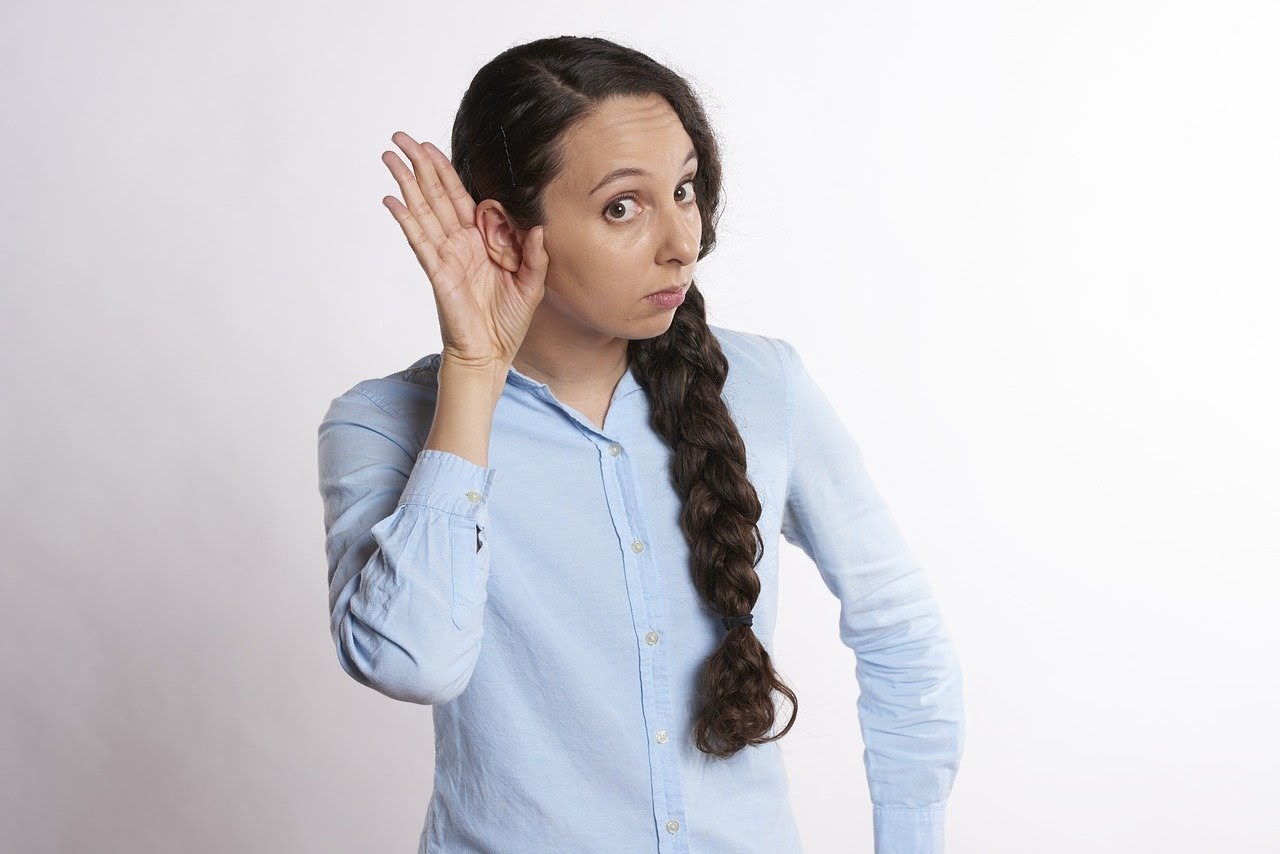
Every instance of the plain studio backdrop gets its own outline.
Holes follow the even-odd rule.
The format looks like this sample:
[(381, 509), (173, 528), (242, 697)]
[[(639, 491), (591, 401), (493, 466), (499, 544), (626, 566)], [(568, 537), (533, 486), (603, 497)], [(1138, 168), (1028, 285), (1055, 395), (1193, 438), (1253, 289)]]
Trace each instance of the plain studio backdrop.
[[(364, 689), (340, 669), (329, 632), (315, 430), (331, 399), (359, 380), (396, 371), (440, 346), (431, 287), (381, 198), (399, 190), (380, 158), (397, 129), (447, 148), (457, 102), (478, 66), (513, 43), (558, 34), (602, 35), (648, 52), (694, 82), (723, 141), (727, 204), (718, 247), (696, 270), (712, 323), (792, 340), (864, 449), (869, 469), (929, 575), (963, 663), (967, 718), (965, 754), (948, 807), (951, 854), (1277, 851), (1280, 453), (1277, 237), (1280, 231), (1280, 7), (1270, 2), (885, 2), (828, 5), (566, 4), (139, 3), (6, 4), (0, 26), (3, 90), (3, 546), (0, 848), (8, 852), (411, 852), (433, 785), (432, 711)], [(777, 658), (802, 707), (784, 747), (795, 810), (810, 853), (871, 852), (871, 815), (855, 707), (854, 655), (837, 637), (838, 604), (802, 551), (784, 542)]]

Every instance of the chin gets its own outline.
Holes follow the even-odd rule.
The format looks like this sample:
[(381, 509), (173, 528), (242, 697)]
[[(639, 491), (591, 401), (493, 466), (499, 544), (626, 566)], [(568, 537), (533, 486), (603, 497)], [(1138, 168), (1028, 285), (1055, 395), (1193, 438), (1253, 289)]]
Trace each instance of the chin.
[(642, 319), (638, 325), (645, 329), (642, 333), (632, 337), (644, 339), (656, 337), (665, 333), (672, 325), (675, 313), (674, 311), (668, 311), (649, 318)]

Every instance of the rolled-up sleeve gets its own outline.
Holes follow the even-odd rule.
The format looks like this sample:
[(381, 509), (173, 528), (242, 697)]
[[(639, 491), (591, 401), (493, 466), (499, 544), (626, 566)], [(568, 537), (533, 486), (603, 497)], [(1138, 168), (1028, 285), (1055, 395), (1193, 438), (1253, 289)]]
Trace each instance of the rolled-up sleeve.
[(445, 703), (463, 691), (474, 669), (483, 633), (482, 614), (489, 572), (488, 499), (497, 472), (445, 451), (418, 449), (415, 428), (360, 385), (332, 401), (318, 429), (319, 487), (324, 506), (325, 546), (328, 564), (330, 625), (340, 665), (355, 680), (395, 699), (422, 704)]
[(812, 558), (826, 585), (840, 601), (839, 631), (842, 642), (854, 651), (859, 692), (857, 707), (865, 749), (863, 755), (873, 812), (875, 854), (941, 854), (944, 850), (945, 809), (960, 763), (965, 735), (960, 663), (924, 569), (914, 557), (865, 466), (861, 449), (824, 393), (809, 374), (793, 344), (775, 338), (787, 375), (787, 425), (789, 469), (782, 534)]

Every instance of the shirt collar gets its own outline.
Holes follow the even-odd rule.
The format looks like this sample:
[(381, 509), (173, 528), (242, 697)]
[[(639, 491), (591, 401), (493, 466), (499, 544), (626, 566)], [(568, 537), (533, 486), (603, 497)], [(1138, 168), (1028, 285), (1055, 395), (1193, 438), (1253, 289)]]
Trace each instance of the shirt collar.
[[(535, 392), (544, 392), (551, 395), (551, 391), (548, 385), (520, 372), (512, 366), (508, 368), (507, 383)], [(616, 401), (641, 388), (634, 374), (633, 366), (629, 365), (614, 391), (613, 400)], [(421, 363), (424, 367), (428, 367), (433, 371), (437, 371), (442, 358), (442, 353), (434, 353), (427, 356)]]

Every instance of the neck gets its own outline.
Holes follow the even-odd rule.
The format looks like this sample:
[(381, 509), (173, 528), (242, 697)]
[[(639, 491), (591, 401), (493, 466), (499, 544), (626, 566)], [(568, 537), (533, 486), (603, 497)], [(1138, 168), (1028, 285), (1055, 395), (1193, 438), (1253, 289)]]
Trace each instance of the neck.
[(611, 392), (628, 368), (627, 339), (599, 335), (582, 338), (573, 338), (544, 332), (531, 327), (511, 363), (517, 370), (533, 379), (547, 384), (556, 396), (563, 399), (569, 399)]

